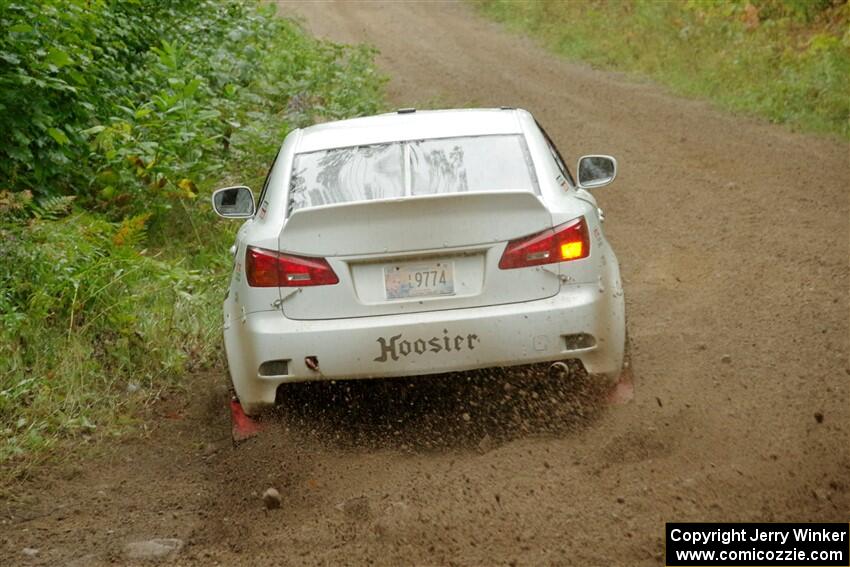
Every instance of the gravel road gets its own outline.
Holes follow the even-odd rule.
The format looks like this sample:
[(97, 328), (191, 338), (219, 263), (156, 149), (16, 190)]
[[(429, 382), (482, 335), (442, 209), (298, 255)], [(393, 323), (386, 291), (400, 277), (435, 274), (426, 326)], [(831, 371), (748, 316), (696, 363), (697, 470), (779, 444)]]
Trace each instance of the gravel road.
[[(298, 16), (320, 37), (377, 45), (392, 104), (399, 106), (521, 106), (534, 112), (567, 156), (608, 152), (618, 157), (622, 172), (613, 186), (597, 191), (624, 275), (637, 388), (633, 403), (606, 407), (590, 383), (557, 381), (511, 371), (400, 382), (322, 385), (293, 389), (278, 418), (267, 421), (265, 433), (235, 449), (230, 445), (226, 395), (220, 372), (194, 375), (186, 393), (163, 401), (153, 410), (147, 436), (104, 445), (93, 457), (76, 458), (38, 474), (0, 504), (0, 565), (101, 565), (132, 562), (127, 554), (159, 551), (167, 563), (186, 565), (437, 565), (660, 565), (665, 521), (846, 521), (850, 516), (850, 391), (849, 332), (850, 162), (847, 144), (720, 112), (708, 104), (674, 97), (655, 86), (568, 62), (478, 16), (466, 5), (442, 3), (286, 3), (280, 11)], [(262, 495), (269, 487), (279, 490), (279, 508), (265, 510)]]

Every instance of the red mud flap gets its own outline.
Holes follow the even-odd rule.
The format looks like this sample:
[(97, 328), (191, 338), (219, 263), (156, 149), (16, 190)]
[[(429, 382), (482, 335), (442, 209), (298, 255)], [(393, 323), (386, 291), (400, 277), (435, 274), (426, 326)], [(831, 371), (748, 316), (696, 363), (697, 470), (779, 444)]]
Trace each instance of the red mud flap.
[(634, 396), (634, 382), (632, 368), (630, 362), (627, 362), (623, 370), (620, 375), (619, 380), (614, 384), (609, 392), (606, 400), (608, 405), (623, 405), (633, 400)]
[(261, 425), (245, 414), (239, 401), (235, 397), (230, 400), (230, 406), (232, 422), (232, 438), (235, 445), (258, 434), (261, 430)]

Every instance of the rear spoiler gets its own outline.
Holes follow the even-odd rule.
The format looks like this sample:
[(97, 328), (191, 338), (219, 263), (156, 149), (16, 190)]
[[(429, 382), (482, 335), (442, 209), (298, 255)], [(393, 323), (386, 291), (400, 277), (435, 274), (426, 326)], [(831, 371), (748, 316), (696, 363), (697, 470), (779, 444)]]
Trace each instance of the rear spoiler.
[(295, 211), (285, 223), (280, 238), (280, 251), (311, 256), (326, 256), (381, 254), (482, 244), (505, 241), (544, 230), (552, 226), (551, 214), (537, 195), (526, 191), (500, 192), (454, 193), (383, 200), (362, 201), (306, 208)]

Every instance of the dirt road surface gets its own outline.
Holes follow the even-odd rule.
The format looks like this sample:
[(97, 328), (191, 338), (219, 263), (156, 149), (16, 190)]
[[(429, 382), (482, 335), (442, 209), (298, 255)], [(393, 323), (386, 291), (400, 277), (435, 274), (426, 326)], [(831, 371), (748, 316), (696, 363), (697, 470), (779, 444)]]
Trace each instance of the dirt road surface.
[[(716, 111), (708, 104), (675, 98), (658, 88), (569, 63), (479, 17), (466, 5), (440, 4), (319, 2), (281, 5), (281, 12), (301, 16), (313, 33), (340, 41), (376, 44), (392, 103), (398, 106), (511, 105), (534, 111), (567, 156), (601, 152), (617, 155), (622, 172), (614, 186), (597, 191), (624, 275), (636, 378), (636, 399), (626, 406), (603, 406), (591, 386), (508, 373), (296, 389), (262, 436), (235, 449), (230, 446), (226, 396), (219, 372), (194, 376), (187, 393), (163, 401), (155, 408), (146, 438), (105, 445), (99, 455), (42, 472), (0, 505), (0, 564), (98, 565), (129, 562), (123, 550), (128, 541), (179, 537), (186, 545), (166, 561), (184, 565), (437, 565), (662, 565), (664, 521), (847, 521), (850, 516), (850, 368), (848, 361), (848, 272), (850, 163), (847, 144)], [(281, 509), (266, 512), (259, 495), (272, 486), (282, 493)]]

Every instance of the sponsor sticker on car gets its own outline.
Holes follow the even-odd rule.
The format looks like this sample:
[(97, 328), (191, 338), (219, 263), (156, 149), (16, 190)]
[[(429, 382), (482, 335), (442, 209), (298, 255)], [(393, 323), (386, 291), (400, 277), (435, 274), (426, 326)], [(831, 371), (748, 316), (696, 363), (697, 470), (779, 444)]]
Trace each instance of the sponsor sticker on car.
[(373, 360), (377, 362), (385, 362), (389, 360), (397, 361), (400, 357), (419, 356), (428, 352), (435, 353), (469, 350), (474, 350), (480, 339), (477, 334), (458, 334), (452, 335), (445, 328), (442, 335), (432, 337), (409, 339), (400, 334), (386, 338), (380, 336), (377, 340), (381, 354)]

